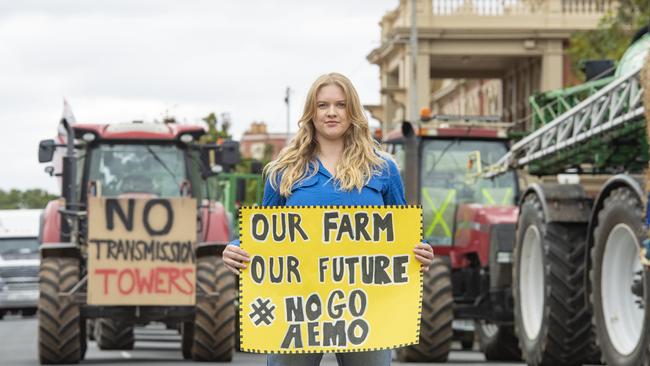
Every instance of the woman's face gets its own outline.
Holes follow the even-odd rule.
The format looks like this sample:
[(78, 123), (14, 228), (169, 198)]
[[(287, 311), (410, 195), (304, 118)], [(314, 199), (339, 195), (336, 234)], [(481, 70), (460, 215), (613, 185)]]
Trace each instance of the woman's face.
[(316, 131), (316, 137), (318, 141), (326, 140), (333, 141), (337, 141), (342, 140), (345, 133), (350, 127), (351, 123), (346, 112), (347, 101), (343, 91), (338, 85), (325, 85), (317, 92), (316, 99), (316, 114), (313, 121)]

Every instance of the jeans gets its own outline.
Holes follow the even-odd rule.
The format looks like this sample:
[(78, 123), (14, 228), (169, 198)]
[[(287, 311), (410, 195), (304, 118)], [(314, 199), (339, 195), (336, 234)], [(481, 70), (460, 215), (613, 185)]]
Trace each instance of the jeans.
[[(336, 359), (339, 366), (390, 366), (392, 354), (390, 350), (378, 350), (376, 351), (346, 353), (335, 353)], [(319, 366), (323, 353), (312, 353), (310, 354), (269, 354), (267, 357), (267, 366)]]

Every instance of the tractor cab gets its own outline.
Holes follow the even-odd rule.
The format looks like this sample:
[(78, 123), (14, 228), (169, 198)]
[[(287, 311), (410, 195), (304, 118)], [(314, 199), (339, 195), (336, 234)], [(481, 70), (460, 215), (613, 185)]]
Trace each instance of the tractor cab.
[[(514, 172), (509, 172), (494, 179), (487, 179), (472, 173), (477, 165), (489, 165), (500, 159), (508, 151), (508, 143), (506, 137), (506, 124), (478, 118), (440, 118), (416, 128), (406, 121), (402, 129), (389, 134), (384, 143), (387, 150), (396, 158), (405, 182), (407, 201), (421, 204), (423, 209), (423, 229), (424, 239), (435, 246), (452, 246), (455, 228), (455, 218), (459, 205), (476, 203), (485, 206), (514, 206), (517, 194), (517, 180)], [(467, 166), (471, 162), (474, 166)]]
[(72, 179), (76, 180), (76, 186), (83, 188), (77, 190), (77, 199), (82, 203), (86, 201), (88, 196), (118, 197), (133, 196), (153, 198), (158, 197), (174, 197), (189, 196), (197, 198), (197, 202), (209, 197), (205, 180), (216, 172), (230, 171), (239, 160), (238, 143), (229, 141), (216, 145), (199, 145), (195, 142), (204, 132), (203, 128), (196, 126), (185, 126), (173, 124), (158, 124), (130, 123), (108, 125), (78, 124), (74, 126), (76, 158), (76, 173), (73, 179), (70, 175), (70, 171), (63, 171), (61, 162), (63, 147), (66, 136), (58, 136), (59, 141), (47, 140), (42, 141), (40, 147), (40, 160), (43, 162), (54, 159), (54, 166), (50, 170), (50, 174), (61, 177), (64, 182)]

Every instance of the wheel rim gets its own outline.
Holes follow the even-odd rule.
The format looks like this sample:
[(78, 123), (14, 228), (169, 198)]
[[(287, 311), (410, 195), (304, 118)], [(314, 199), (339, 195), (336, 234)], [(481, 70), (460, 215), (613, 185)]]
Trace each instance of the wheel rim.
[(536, 226), (532, 225), (527, 228), (522, 245), (522, 250), (519, 269), (519, 282), (520, 306), (523, 323), (527, 337), (532, 340), (537, 338), (542, 325), (542, 319), (544, 304), (544, 279), (543, 264), (540, 232)]
[(490, 338), (494, 338), (496, 335), (498, 331), (498, 326), (492, 323), (487, 323), (489, 322), (482, 321), (480, 326), (483, 333), (486, 337)]
[(637, 296), (632, 294), (631, 290), (638, 273), (642, 269), (639, 257), (639, 243), (633, 230), (627, 225), (622, 223), (615, 226), (608, 236), (603, 256), (601, 279), (601, 296), (603, 307), (603, 316), (609, 339), (618, 353), (624, 355), (628, 355), (634, 351), (641, 339), (644, 316), (644, 312), (636, 302), (642, 300)]

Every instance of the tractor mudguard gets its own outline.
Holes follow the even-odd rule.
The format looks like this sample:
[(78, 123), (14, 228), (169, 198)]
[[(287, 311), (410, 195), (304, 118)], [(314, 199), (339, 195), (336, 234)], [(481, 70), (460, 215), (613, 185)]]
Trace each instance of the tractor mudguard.
[(219, 202), (210, 201), (208, 205), (200, 208), (200, 212), (201, 218), (200, 223), (200, 242), (210, 243), (215, 242), (226, 242), (230, 240), (230, 229), (227, 215), (224, 206)]
[(591, 211), (593, 200), (587, 196), (582, 186), (578, 184), (531, 184), (522, 195), (519, 204), (520, 208), (528, 195), (533, 194), (537, 195), (542, 207), (546, 223), (555, 222), (578, 223), (588, 223), (590, 220)]
[(225, 241), (215, 241), (213, 242), (201, 242), (197, 243), (197, 248), (196, 252), (197, 254), (196, 256), (197, 258), (210, 255), (221, 256), (225, 248), (229, 243)]
[(60, 258), (81, 258), (81, 254), (79, 246), (74, 243), (43, 243), (39, 249), (41, 254), (41, 258), (59, 257)]
[(61, 214), (59, 211), (60, 208), (65, 207), (64, 199), (56, 199), (48, 202), (43, 212), (41, 220), (41, 225), (39, 229), (39, 238), (41, 243), (59, 243), (61, 240)]

